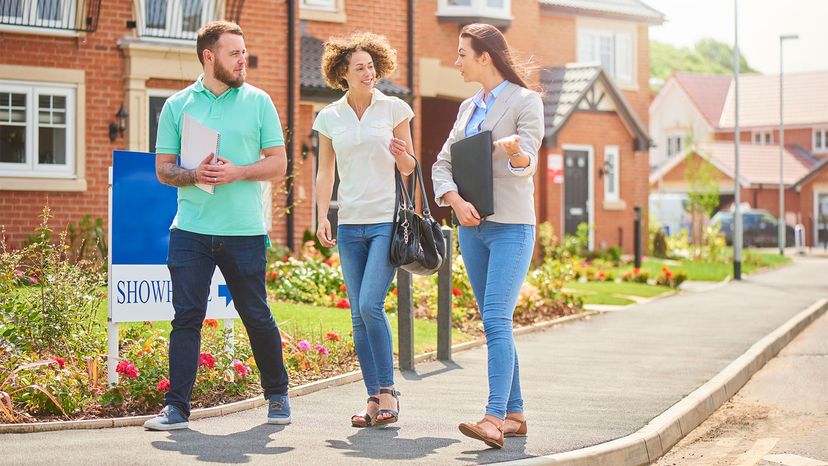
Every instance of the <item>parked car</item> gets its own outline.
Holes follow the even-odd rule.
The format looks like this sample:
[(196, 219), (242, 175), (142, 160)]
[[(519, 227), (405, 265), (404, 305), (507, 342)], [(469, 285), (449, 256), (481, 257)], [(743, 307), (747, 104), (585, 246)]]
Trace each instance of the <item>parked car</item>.
[[(774, 247), (778, 245), (778, 220), (765, 210), (759, 209), (748, 209), (742, 212), (743, 223), (743, 247)], [(719, 211), (710, 219), (709, 223), (719, 225), (728, 245), (732, 245), (734, 225), (733, 219), (734, 213), (730, 211)], [(785, 228), (786, 246), (790, 247), (794, 245), (794, 228), (786, 224)]]

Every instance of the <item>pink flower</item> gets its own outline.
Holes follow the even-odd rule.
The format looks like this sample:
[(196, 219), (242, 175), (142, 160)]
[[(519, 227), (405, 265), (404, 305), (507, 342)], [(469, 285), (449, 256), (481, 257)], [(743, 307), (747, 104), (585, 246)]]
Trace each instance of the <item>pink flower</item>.
[(121, 375), (128, 378), (132, 379), (137, 378), (138, 374), (138, 369), (130, 362), (125, 360), (121, 360), (116, 367), (116, 372)]
[(208, 353), (201, 353), (199, 357), (199, 367), (207, 367), (211, 369), (215, 368), (215, 358), (212, 354)]
[(321, 345), (317, 345), (313, 348), (321, 354), (327, 356), (329, 353), (329, 351), (325, 346)]
[(298, 348), (302, 351), (307, 351), (311, 348), (311, 344), (307, 341), (305, 340), (303, 340), (298, 343)]
[(66, 362), (66, 361), (64, 358), (60, 357), (55, 357), (54, 360), (54, 362), (58, 364), (58, 365), (61, 370), (64, 366)]
[(166, 378), (159, 381), (156, 387), (157, 390), (161, 392), (166, 392), (169, 390), (170, 386), (170, 381)]
[(233, 363), (233, 367), (236, 373), (243, 379), (248, 375), (252, 374), (252, 369), (248, 366), (244, 365), (240, 360), (234, 358)]

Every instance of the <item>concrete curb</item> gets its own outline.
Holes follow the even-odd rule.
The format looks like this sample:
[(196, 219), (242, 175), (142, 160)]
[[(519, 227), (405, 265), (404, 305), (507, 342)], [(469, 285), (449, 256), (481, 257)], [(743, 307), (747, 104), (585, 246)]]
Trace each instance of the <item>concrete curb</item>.
[(568, 452), (501, 463), (513, 465), (545, 465), (636, 466), (649, 464), (665, 454), (673, 446), (705, 420), (717, 409), (729, 399), (760, 369), (803, 330), (828, 310), (828, 299), (820, 299), (750, 347), (747, 351), (731, 363), (717, 375), (651, 421), (641, 429), (630, 435), (598, 445)]
[[(135, 416), (114, 418), (17, 424), (0, 424), (0, 434), (11, 433), (28, 433), (67, 430), (94, 429), (135, 426), (141, 426), (147, 420), (152, 419), (154, 415)], [(262, 396), (248, 399), (213, 407), (196, 409), (192, 410), (190, 420), (194, 420), (222, 416), (260, 407), (266, 405), (267, 401)], [(342, 375), (320, 380), (293, 388), (289, 390), (289, 396), (296, 397), (313, 393), (327, 388), (339, 386), (362, 380), (361, 371), (354, 371)], [(586, 310), (583, 312), (515, 329), (513, 333), (517, 336), (536, 332), (572, 321), (583, 319), (599, 313)], [(477, 348), (486, 344), (485, 338), (480, 338), (475, 340), (458, 344), (452, 346), (453, 353)], [(436, 360), (437, 353), (435, 351), (415, 356), (415, 362), (419, 363)]]

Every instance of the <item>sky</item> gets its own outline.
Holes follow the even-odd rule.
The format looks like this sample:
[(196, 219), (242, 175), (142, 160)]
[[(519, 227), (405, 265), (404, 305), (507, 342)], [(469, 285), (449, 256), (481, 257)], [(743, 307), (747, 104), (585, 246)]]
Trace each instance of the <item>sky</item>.
[[(739, 48), (749, 65), (764, 74), (779, 74), (779, 36), (783, 34), (798, 34), (800, 39), (784, 41), (784, 72), (828, 71), (828, 54), (825, 47), (828, 42), (828, 0), (737, 0), (739, 19)], [(732, 45), (734, 39), (733, 0), (642, 0), (648, 5), (665, 14), (668, 20), (662, 25), (650, 27), (649, 31), (651, 39), (679, 46), (692, 46), (698, 39), (710, 37)]]

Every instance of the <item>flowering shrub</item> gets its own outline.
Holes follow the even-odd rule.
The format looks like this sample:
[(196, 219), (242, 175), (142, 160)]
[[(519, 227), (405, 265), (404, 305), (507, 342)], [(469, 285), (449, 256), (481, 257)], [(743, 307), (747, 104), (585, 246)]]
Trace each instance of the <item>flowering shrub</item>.
[(661, 274), (656, 278), (656, 284), (661, 286), (665, 286), (673, 288), (677, 288), (687, 279), (687, 275), (682, 272), (672, 272), (668, 267), (664, 266), (661, 270)]
[(636, 267), (625, 272), (622, 276), (622, 281), (629, 282), (647, 284), (649, 279), (649, 272)]
[(269, 264), (266, 274), (266, 280), (273, 299), (324, 306), (336, 306), (342, 308), (350, 307), (345, 299), (344, 282), (339, 267), (333, 265), (334, 261), (330, 259), (322, 260), (313, 257), (303, 260), (290, 257)]

